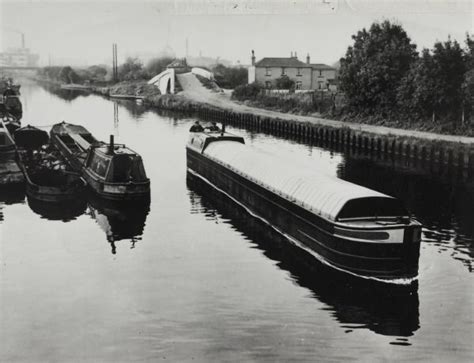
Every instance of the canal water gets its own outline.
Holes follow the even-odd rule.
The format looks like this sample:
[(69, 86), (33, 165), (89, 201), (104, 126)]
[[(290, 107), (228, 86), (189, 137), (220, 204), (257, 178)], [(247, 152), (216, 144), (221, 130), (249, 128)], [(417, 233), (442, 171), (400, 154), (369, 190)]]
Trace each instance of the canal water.
[(418, 283), (411, 286), (372, 285), (351, 280), (333, 272), (293, 246), (271, 228), (256, 220), (233, 203), (186, 174), (185, 145), (193, 118), (147, 110), (132, 102), (114, 103), (99, 96), (49, 91), (34, 84), (23, 84), (24, 123), (44, 127), (63, 120), (84, 125), (99, 139), (106, 140), (110, 134), (142, 155), (151, 184), (151, 203), (146, 205), (122, 207), (88, 196), (73, 204), (53, 207), (29, 200), (22, 190), (0, 190), (0, 361), (56, 362), (153, 361), (373, 361), (388, 360), (473, 361), (473, 321), (474, 183), (468, 180), (458, 184), (455, 178), (428, 175), (409, 168), (396, 167), (262, 134), (231, 128), (232, 132), (245, 136), (249, 144), (278, 154), (285, 158), (306, 159), (319, 170), (401, 198), (424, 226)]

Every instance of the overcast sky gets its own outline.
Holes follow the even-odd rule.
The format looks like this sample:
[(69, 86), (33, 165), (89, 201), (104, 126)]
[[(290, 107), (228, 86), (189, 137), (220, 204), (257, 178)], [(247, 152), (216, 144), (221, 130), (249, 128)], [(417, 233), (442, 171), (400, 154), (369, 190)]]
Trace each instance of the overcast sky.
[(427, 0), (396, 1), (378, 0), (287, 0), (187, 0), (87, 1), (0, 0), (1, 49), (20, 45), (20, 32), (25, 33), (27, 47), (40, 54), (42, 64), (47, 64), (49, 54), (53, 60), (74, 63), (94, 64), (109, 62), (111, 58), (111, 43), (117, 42), (120, 61), (129, 54), (158, 52), (168, 45), (180, 56), (184, 56), (186, 38), (188, 38), (190, 55), (196, 55), (201, 51), (203, 55), (249, 64), (251, 48), (255, 50), (257, 59), (267, 56), (289, 56), (290, 51), (296, 51), (301, 60), (309, 53), (312, 62), (332, 64), (340, 58), (351, 43), (351, 35), (374, 22), (386, 19), (399, 21), (419, 48), (431, 47), (436, 40), (446, 40), (448, 36), (464, 43), (466, 32), (473, 32), (473, 9), (471, 1)]

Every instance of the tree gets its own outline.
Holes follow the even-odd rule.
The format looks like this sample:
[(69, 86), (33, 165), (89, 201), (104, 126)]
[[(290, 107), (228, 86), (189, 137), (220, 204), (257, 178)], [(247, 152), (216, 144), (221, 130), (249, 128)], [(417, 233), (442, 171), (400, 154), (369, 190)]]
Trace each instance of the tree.
[(463, 106), (465, 102), (465, 92), (463, 85), (465, 81), (466, 67), (465, 55), (459, 44), (455, 41), (449, 40), (445, 42), (436, 42), (431, 52), (427, 49), (423, 50), (422, 55), (412, 66), (410, 70), (402, 81), (398, 90), (398, 97), (399, 105), (405, 110), (422, 117), (432, 116), (433, 120), (439, 117), (450, 118), (453, 120), (460, 120)]
[(152, 77), (159, 74), (165, 70), (168, 64), (169, 65), (174, 59), (175, 58), (167, 57), (162, 57), (158, 58), (154, 58), (149, 61), (146, 66), (146, 70), (150, 75)]
[(87, 69), (92, 79), (92, 80), (101, 82), (105, 81), (105, 78), (107, 74), (107, 68), (104, 66), (98, 65), (95, 65), (91, 66)]
[(395, 108), (397, 97), (397, 90), (403, 78), (409, 70), (411, 65), (416, 59), (417, 55), (416, 48), (401, 26), (385, 21), (381, 23), (374, 23), (368, 31), (364, 28), (352, 37), (355, 43), (348, 48), (345, 57), (341, 58), (339, 75), (340, 89), (345, 93), (350, 107), (354, 110), (359, 112), (374, 113), (378, 111), (389, 112)]
[(212, 70), (216, 82), (220, 87), (228, 89), (233, 89), (240, 85), (246, 84), (248, 80), (248, 73), (247, 69), (239, 67), (227, 67), (221, 64), (217, 64)]
[(294, 89), (295, 85), (295, 82), (285, 75), (284, 75), (277, 79), (276, 80), (276, 88), (279, 89), (286, 89), (291, 90), (289, 89)]
[(76, 72), (69, 66), (64, 66), (61, 70), (58, 77), (60, 82), (68, 84), (73, 83), (79, 83), (80, 79)]
[(120, 82), (121, 81), (132, 81), (141, 79), (145, 79), (149, 77), (148, 73), (143, 69), (143, 65), (141, 61), (137, 58), (128, 57), (125, 63), (120, 66), (118, 72)]

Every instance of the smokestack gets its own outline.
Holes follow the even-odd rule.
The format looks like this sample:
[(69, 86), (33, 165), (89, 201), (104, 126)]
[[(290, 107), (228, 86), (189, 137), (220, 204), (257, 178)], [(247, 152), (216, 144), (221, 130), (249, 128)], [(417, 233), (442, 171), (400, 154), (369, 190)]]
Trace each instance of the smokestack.
[(24, 48), (25, 48), (25, 38), (24, 33), (21, 33), (21, 45), (22, 43), (21, 47)]
[(110, 135), (110, 141), (108, 153), (109, 155), (113, 155), (114, 153), (114, 135)]
[(306, 63), (309, 64), (310, 64), (310, 56), (308, 52), (306, 59)]
[(253, 67), (255, 64), (255, 60), (256, 60), (254, 52), (254, 50), (252, 50), (251, 53), (252, 54), (251, 59), (251, 63)]

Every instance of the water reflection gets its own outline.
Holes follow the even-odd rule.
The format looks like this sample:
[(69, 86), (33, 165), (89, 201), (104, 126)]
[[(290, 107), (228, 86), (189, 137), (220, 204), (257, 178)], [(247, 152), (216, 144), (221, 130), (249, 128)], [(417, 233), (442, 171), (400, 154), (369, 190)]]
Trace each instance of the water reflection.
[(367, 160), (348, 158), (339, 167), (338, 175), (342, 178), (394, 196), (404, 201), (408, 208), (424, 224), (423, 242), (435, 244), (443, 250), (449, 250), (454, 258), (461, 261), (471, 273), (474, 268), (473, 260), (474, 256), (474, 213), (473, 209), (474, 201), (474, 188), (466, 184), (459, 184), (453, 180), (444, 180), (413, 172), (409, 170), (394, 172), (393, 168), (371, 162)]
[(80, 97), (86, 97), (90, 95), (90, 93), (88, 92), (76, 90), (72, 90), (64, 89), (56, 85), (52, 84), (44, 83), (40, 83), (41, 87), (63, 100), (68, 101), (66, 102), (71, 102)]
[(48, 202), (40, 200), (27, 196), (27, 201), (29, 206), (32, 211), (40, 216), (45, 219), (52, 220), (59, 220), (64, 222), (68, 222), (74, 220), (78, 217), (85, 213), (87, 205), (85, 198), (78, 196), (78, 198), (72, 200), (57, 202)]
[(112, 254), (116, 254), (116, 242), (125, 239), (130, 240), (131, 248), (135, 247), (136, 242), (140, 240), (145, 226), (147, 216), (150, 210), (150, 199), (143, 200), (138, 202), (121, 202), (106, 200), (98, 196), (91, 193), (88, 197), (89, 213), (105, 233), (107, 240), (110, 244)]
[(280, 268), (290, 272), (296, 283), (311, 290), (313, 297), (329, 306), (326, 308), (348, 334), (355, 329), (368, 329), (378, 334), (398, 337), (391, 344), (409, 345), (407, 339), (399, 337), (410, 337), (419, 327), (419, 311), (418, 286), (416, 282), (410, 286), (397, 286), (367, 282), (336, 271), (320, 263), (313, 257), (294, 245), (290, 244), (288, 240), (264, 223), (248, 214), (245, 210), (200, 180), (187, 173), (187, 185), (190, 192), (191, 212), (203, 214), (210, 220), (214, 220), (220, 216), (240, 232), (269, 258), (275, 261)]
[(6, 205), (11, 205), (19, 203), (24, 203), (25, 195), (25, 189), (23, 185), (15, 185), (13, 186), (2, 186), (0, 189), (0, 222), (4, 221), (3, 207)]

